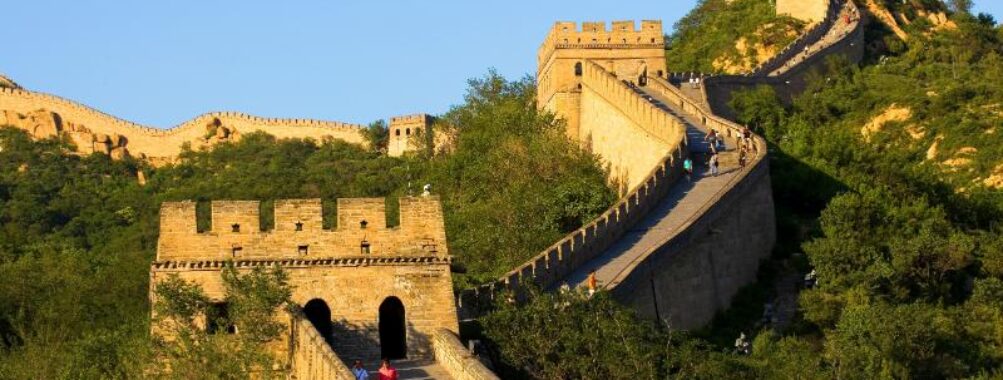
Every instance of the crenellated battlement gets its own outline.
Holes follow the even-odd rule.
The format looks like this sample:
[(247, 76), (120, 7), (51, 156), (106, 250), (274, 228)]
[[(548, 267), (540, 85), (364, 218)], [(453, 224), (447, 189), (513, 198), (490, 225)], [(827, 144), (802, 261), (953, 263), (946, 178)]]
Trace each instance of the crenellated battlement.
[(438, 198), (433, 196), (400, 198), (400, 222), (398, 227), (387, 227), (385, 198), (341, 198), (337, 200), (337, 224), (331, 229), (323, 228), (323, 207), (320, 199), (278, 200), (274, 202), (274, 228), (264, 232), (261, 227), (261, 206), (259, 201), (211, 201), (211, 227), (208, 231), (198, 232), (196, 203), (191, 201), (164, 202), (161, 207), (157, 261), (195, 260), (322, 258), (370, 256), (448, 256), (442, 210)]
[[(121, 136), (129, 143), (125, 147), (132, 156), (173, 159), (181, 152), (182, 145), (189, 143), (194, 148), (210, 145), (211, 141), (206, 137), (210, 134), (209, 125), (224, 126), (228, 134), (235, 135), (263, 131), (279, 138), (334, 138), (357, 144), (366, 144), (362, 125), (332, 121), (308, 119), (273, 118), (260, 117), (238, 112), (211, 112), (203, 114), (169, 129), (154, 128), (118, 118), (78, 102), (53, 95), (21, 89), (0, 86), (0, 112), (7, 111), (17, 114), (26, 114), (40, 110), (44, 110), (57, 114), (62, 125), (51, 126), (55, 131), (66, 130), (69, 124), (83, 128), (96, 135)], [(0, 117), (0, 123), (6, 122)]]
[(391, 117), (390, 121), (390, 125), (393, 126), (397, 124), (426, 123), (432, 121), (432, 116), (427, 114), (421, 113), (417, 113), (419, 114), (402, 115)]
[(556, 22), (541, 45), (538, 52), (538, 62), (544, 62), (558, 49), (624, 49), (653, 48), (664, 49), (665, 40), (661, 21), (655, 20), (642, 20), (639, 27), (632, 21), (612, 21), (612, 28), (608, 30), (606, 22), (583, 22), (579, 25), (574, 22)]

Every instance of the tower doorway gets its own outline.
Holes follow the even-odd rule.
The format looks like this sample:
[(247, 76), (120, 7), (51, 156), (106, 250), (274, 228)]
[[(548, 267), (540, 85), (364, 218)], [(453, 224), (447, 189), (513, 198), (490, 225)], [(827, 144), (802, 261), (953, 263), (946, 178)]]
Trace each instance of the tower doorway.
[(382, 357), (390, 359), (402, 359), (406, 357), (407, 350), (406, 345), (406, 324), (404, 304), (397, 298), (392, 296), (385, 299), (379, 307), (379, 330), (381, 353)]
[(331, 317), (331, 311), (326, 302), (321, 299), (313, 299), (304, 304), (303, 311), (307, 318), (313, 325), (329, 345), (332, 343), (333, 327)]

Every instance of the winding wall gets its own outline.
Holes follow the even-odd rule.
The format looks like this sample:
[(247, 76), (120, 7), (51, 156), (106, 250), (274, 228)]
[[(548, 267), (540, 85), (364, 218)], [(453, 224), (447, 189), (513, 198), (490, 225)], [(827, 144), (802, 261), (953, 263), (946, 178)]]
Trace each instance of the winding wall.
[(153, 128), (121, 119), (76, 102), (52, 95), (13, 88), (0, 88), (0, 110), (26, 114), (40, 109), (56, 113), (63, 125), (57, 125), (57, 130), (68, 122), (83, 127), (95, 134), (120, 135), (125, 138), (127, 148), (132, 156), (166, 159), (171, 159), (179, 154), (183, 144), (190, 143), (194, 149), (206, 143), (210, 130), (206, 127), (217, 118), (222, 126), (242, 134), (262, 131), (280, 138), (310, 138), (321, 139), (328, 137), (358, 144), (366, 144), (361, 125), (305, 119), (289, 119), (263, 118), (236, 112), (216, 112), (204, 114), (169, 129)]
[[(679, 126), (685, 126), (690, 136), (698, 138), (711, 128), (724, 136), (728, 146), (737, 147), (745, 128), (727, 119), (735, 115), (726, 105), (734, 90), (765, 84), (783, 88), (780, 95), (788, 97), (803, 89), (806, 75), (830, 56), (842, 53), (857, 62), (863, 55), (863, 25), (858, 19), (845, 35), (839, 35), (829, 44), (824, 37), (831, 34), (838, 10), (833, 4), (855, 9), (854, 3), (833, 0), (823, 22), (775, 59), (762, 66), (757, 75), (706, 78), (703, 96), (710, 104), (695, 100), (662, 78), (649, 78), (646, 87), (628, 86), (595, 64), (588, 64), (582, 82), (583, 100), (592, 92), (597, 101), (580, 103), (583, 126), (591, 119), (618, 128), (626, 127), (602, 118), (600, 114), (619, 114), (636, 122), (625, 125), (649, 134), (644, 138), (668, 143), (667, 155), (647, 163), (641, 157), (635, 162), (655, 166), (644, 178), (629, 181), (631, 188), (619, 202), (586, 226), (572, 233), (495, 282), (459, 294), (459, 309), (467, 318), (483, 313), (500, 291), (520, 293), (528, 283), (550, 290), (560, 283), (583, 286), (588, 273), (599, 273), (600, 286), (609, 290), (620, 301), (631, 305), (642, 314), (669, 323), (675, 328), (694, 328), (709, 322), (717, 312), (726, 308), (741, 287), (755, 281), (759, 261), (768, 257), (776, 240), (775, 222), (765, 139), (755, 135), (746, 143), (750, 150), (749, 163), (731, 168), (720, 178), (697, 174), (694, 181), (680, 181), (680, 162), (695, 149), (695, 142), (687, 139)], [(596, 139), (585, 143), (605, 159), (625, 141), (604, 140), (610, 147), (598, 147)], [(813, 46), (809, 56), (796, 56), (798, 46)], [(792, 59), (802, 60), (788, 66)], [(778, 77), (766, 75), (778, 71)]]

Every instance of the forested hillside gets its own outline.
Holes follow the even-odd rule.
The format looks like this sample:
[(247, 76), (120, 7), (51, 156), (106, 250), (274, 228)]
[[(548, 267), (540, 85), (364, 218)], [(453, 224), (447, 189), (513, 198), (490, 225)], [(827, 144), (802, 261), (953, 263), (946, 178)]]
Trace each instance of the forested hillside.
[[(616, 199), (596, 158), (578, 149), (563, 138), (563, 126), (551, 116), (536, 112), (532, 80), (507, 81), (493, 73), (472, 82), (465, 101), (440, 118), (444, 127), (453, 126), (456, 142), (451, 155), (419, 155), (398, 159), (337, 141), (279, 140), (264, 134), (247, 135), (238, 143), (223, 144), (208, 152), (187, 151), (178, 164), (156, 169), (132, 160), (113, 161), (99, 154), (83, 157), (71, 154), (67, 142), (52, 140), (32, 141), (25, 133), (13, 128), (0, 129), (0, 378), (68, 378), (137, 377), (150, 362), (148, 270), (155, 253), (159, 204), (164, 200), (262, 199), (262, 210), (269, 211), (273, 199), (320, 197), (330, 206), (338, 197), (390, 197), (388, 219), (396, 222), (396, 197), (419, 194), (425, 182), (442, 197), (451, 252), (456, 258), (458, 284), (480, 283), (520, 263), (607, 208)], [(180, 283), (176, 292), (182, 299), (195, 297)], [(374, 125), (374, 140), (386, 135), (379, 124)], [(333, 221), (334, 207), (325, 207), (327, 225)], [(140, 185), (136, 172), (143, 171), (147, 184)], [(267, 223), (271, 214), (265, 211), (262, 218)]]
[[(809, 89), (785, 106), (768, 86), (739, 94), (732, 104), (745, 122), (767, 138), (771, 146), (771, 173), (778, 214), (778, 247), (761, 271), (760, 281), (734, 298), (732, 308), (704, 330), (686, 333), (630, 318), (620, 306), (603, 298), (590, 300), (579, 294), (538, 295), (524, 308), (506, 306), (484, 320), (484, 332), (511, 378), (636, 378), (750, 379), (819, 379), (998, 378), (1003, 375), (1003, 186), (999, 183), (1003, 162), (1000, 132), (1003, 98), (1003, 31), (990, 16), (969, 14), (964, 2), (891, 2), (878, 4), (913, 19), (901, 40), (886, 24), (874, 23), (868, 28), (868, 56), (860, 67), (840, 59), (830, 60), (828, 69), (811, 76)], [(678, 46), (692, 40), (709, 47), (707, 36), (738, 31), (722, 31), (721, 23), (734, 22), (729, 11), (713, 7), (725, 3), (707, 0), (679, 24), (668, 57), (671, 70), (698, 62), (700, 49)], [(796, 314), (778, 319), (776, 302), (792, 289), (798, 293)], [(913, 16), (950, 9), (949, 19), (937, 23)], [(792, 273), (799, 290), (776, 285)], [(743, 332), (750, 345), (747, 354), (735, 346)], [(799, 280), (814, 270), (814, 281)], [(559, 323), (565, 318), (578, 322)]]
[(806, 26), (803, 22), (786, 16), (777, 17), (772, 0), (702, 0), (693, 11), (675, 24), (674, 31), (668, 38), (666, 54), (668, 67), (673, 72), (694, 72), (736, 74), (746, 72), (773, 56), (799, 36)]

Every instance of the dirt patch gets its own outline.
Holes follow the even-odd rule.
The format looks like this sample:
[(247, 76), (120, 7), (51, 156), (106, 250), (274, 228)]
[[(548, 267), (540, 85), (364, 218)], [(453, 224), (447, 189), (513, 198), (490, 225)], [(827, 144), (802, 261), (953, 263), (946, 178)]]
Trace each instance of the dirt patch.
[[(885, 125), (890, 122), (900, 122), (909, 120), (913, 114), (910, 108), (892, 104), (881, 113), (873, 118), (861, 128), (861, 133), (866, 141), (870, 141), (871, 136), (876, 133), (881, 131)], [(911, 132), (910, 134), (913, 138), (918, 139)], [(907, 127), (907, 133), (909, 128), (914, 127)], [(920, 134), (919, 138), (923, 137)]]
[(999, 189), (1003, 189), (1003, 164), (999, 164), (1001, 165), (996, 166), (991, 175), (983, 181), (984, 185), (988, 187)]

